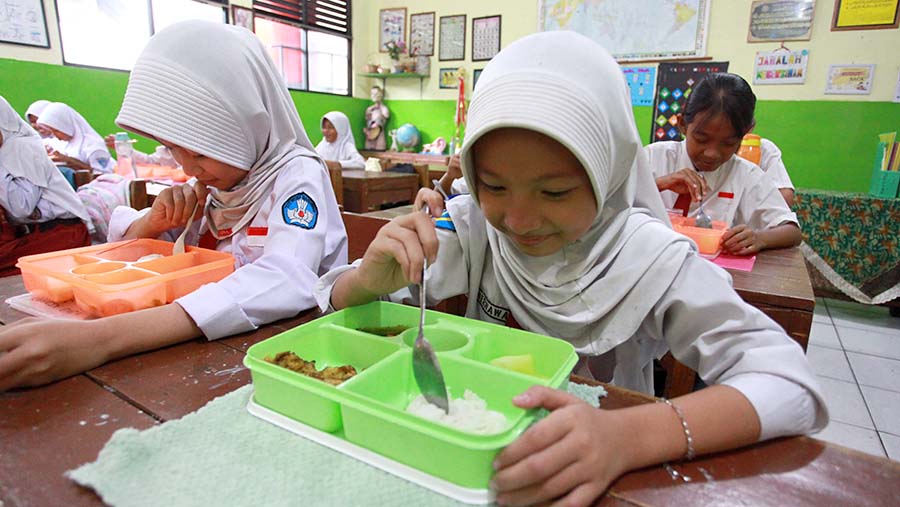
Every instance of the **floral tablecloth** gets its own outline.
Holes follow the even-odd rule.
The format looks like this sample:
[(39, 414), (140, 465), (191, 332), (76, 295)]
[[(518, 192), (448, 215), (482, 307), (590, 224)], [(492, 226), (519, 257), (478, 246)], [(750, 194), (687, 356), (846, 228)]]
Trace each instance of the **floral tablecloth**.
[(822, 278), (848, 296), (862, 303), (879, 304), (900, 297), (900, 199), (882, 199), (863, 194), (819, 190), (797, 189), (795, 199), (795, 209), (800, 222), (804, 243), (800, 246), (807, 260), (819, 273), (811, 273), (814, 289), (823, 284)]

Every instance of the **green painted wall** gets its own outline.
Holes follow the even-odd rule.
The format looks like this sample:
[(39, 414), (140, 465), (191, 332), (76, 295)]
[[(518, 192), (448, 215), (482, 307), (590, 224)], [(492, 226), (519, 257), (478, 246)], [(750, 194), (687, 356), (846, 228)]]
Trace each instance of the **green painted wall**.
[[(126, 72), (46, 64), (8, 59), (0, 59), (0, 92), (18, 112), (23, 113), (29, 104), (38, 99), (65, 102), (80, 112), (101, 135), (121, 130), (114, 124), (127, 84), (128, 76)], [(322, 115), (332, 110), (341, 110), (348, 115), (353, 125), (363, 125), (365, 108), (370, 104), (368, 100), (326, 94), (291, 91), (291, 95), (300, 114), (307, 132), (315, 145), (322, 137), (318, 122)], [(157, 143), (142, 138), (137, 145), (139, 150), (151, 152)], [(357, 134), (358, 145), (362, 146), (362, 136)]]

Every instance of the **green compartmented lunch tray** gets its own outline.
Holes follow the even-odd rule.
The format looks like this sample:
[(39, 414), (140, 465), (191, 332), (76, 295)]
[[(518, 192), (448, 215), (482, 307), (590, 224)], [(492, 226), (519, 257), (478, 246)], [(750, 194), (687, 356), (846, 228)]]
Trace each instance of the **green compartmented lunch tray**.
[[(532, 423), (537, 413), (513, 406), (511, 399), (533, 385), (563, 387), (578, 358), (569, 342), (519, 330), (433, 311), (426, 311), (425, 335), (437, 353), (451, 399), (462, 397), (467, 388), (485, 400), (489, 409), (503, 413), (508, 425), (499, 433), (487, 435), (471, 434), (407, 413), (405, 408), (420, 393), (413, 376), (411, 346), (418, 332), (419, 310), (415, 307), (385, 302), (374, 302), (367, 305), (345, 309), (307, 323), (252, 346), (243, 361), (251, 371), (257, 404), (321, 431), (332, 433), (351, 443), (465, 488), (486, 489), (493, 472), (492, 463), (497, 453), (514, 440)], [(351, 364), (359, 373), (337, 387), (268, 362), (264, 359), (289, 350), (307, 361), (315, 360), (317, 369)], [(534, 360), (534, 376), (490, 365), (499, 356), (531, 354)], [(398, 333), (392, 337), (379, 335), (387, 331)]]

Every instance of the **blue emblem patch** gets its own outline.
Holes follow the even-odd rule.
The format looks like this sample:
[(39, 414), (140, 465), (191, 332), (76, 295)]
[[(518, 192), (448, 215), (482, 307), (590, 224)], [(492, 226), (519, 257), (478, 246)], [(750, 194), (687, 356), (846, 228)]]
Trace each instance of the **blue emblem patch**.
[(310, 196), (304, 192), (302, 192), (292, 196), (285, 201), (282, 206), (282, 211), (283, 219), (286, 224), (300, 227), (306, 229), (313, 229), (317, 223), (318, 211), (316, 204)]

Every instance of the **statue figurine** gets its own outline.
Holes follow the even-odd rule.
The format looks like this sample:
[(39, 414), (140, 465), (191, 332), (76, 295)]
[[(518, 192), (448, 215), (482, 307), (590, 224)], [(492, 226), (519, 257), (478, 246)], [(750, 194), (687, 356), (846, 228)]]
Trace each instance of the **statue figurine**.
[(382, 151), (386, 149), (386, 144), (385, 127), (390, 115), (390, 111), (383, 103), (384, 93), (381, 87), (377, 86), (373, 86), (371, 90), (371, 98), (374, 103), (366, 109), (365, 115), (366, 125), (364, 129), (365, 145), (365, 149)]

